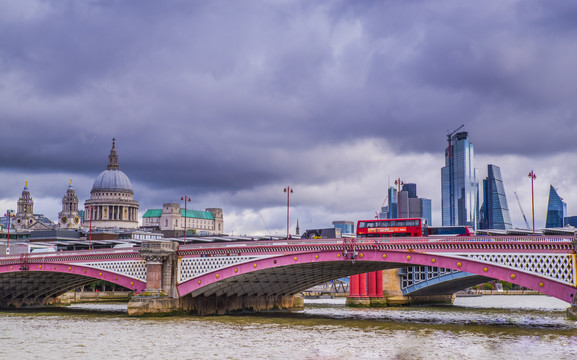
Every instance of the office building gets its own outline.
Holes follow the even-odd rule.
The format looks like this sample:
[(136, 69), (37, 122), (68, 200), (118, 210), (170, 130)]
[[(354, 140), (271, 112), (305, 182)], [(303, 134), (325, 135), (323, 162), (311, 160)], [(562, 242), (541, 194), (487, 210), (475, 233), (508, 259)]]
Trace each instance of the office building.
[(577, 228), (577, 216), (569, 216), (564, 218), (564, 226), (571, 226)]
[(337, 229), (337, 228), (341, 230), (341, 234), (344, 235), (352, 235), (356, 233), (356, 229), (355, 224), (353, 221), (347, 221), (343, 220), (341, 221), (333, 221), (332, 223), (334, 228)]
[(567, 205), (559, 195), (554, 187), (550, 185), (549, 197), (547, 211), (546, 223), (545, 228), (556, 228), (564, 226), (564, 219), (567, 213)]
[(481, 208), (479, 226), (480, 229), (511, 229), (512, 225), (505, 191), (500, 169), (498, 166), (489, 164), (488, 167), (488, 174), (487, 178), (483, 180), (483, 204)]
[(471, 226), (476, 228), (479, 216), (479, 194), (478, 171), (474, 167), (474, 149), (473, 144), (468, 141), (468, 132), (460, 132), (449, 136), (449, 144), (445, 150), (445, 165), (442, 169), (441, 173), (442, 201), (442, 226)]
[[(429, 225), (432, 223), (431, 199), (418, 198), (417, 193), (417, 185), (413, 183), (407, 183), (402, 186), (402, 190), (399, 192), (394, 187), (390, 187), (388, 193), (388, 205), (383, 207), (379, 216), (379, 218), (384, 219), (409, 218), (426, 218)], [(400, 207), (400, 215), (399, 212), (399, 205)]]

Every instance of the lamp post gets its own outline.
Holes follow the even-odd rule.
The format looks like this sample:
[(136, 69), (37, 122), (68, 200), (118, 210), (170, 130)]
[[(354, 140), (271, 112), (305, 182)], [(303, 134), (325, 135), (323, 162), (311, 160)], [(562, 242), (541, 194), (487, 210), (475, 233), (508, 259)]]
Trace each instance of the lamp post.
[(10, 253), (9, 242), (10, 244), (10, 224), (11, 218), (13, 218), (16, 216), (9, 211), (7, 211), (5, 215), (8, 219), (7, 224), (8, 231), (7, 232), (7, 240), (6, 255), (9, 255)]
[(394, 184), (398, 186), (398, 218), (401, 218), (400, 213), (400, 196), (401, 186), (404, 185), (404, 184), (399, 177), (397, 180), (395, 180)]
[(181, 196), (181, 201), (184, 201), (185, 208), (184, 219), (184, 244), (186, 244), (186, 240), (187, 224), (187, 202), (190, 202), (190, 198), (186, 195), (182, 197)]
[(92, 227), (93, 209), (93, 205), (88, 205), (88, 206), (90, 210), (90, 214), (89, 231), (89, 250), (91, 250), (91, 237)]
[(535, 234), (535, 230), (534, 213), (534, 189), (533, 182), (535, 178), (536, 180), (536, 176), (533, 170), (532, 169), (528, 175), (529, 178), (531, 178), (531, 184), (532, 202), (532, 220), (533, 230), (533, 234)]
[(289, 238), (289, 202), (290, 194), (293, 193), (293, 189), (288, 186), (282, 190), (287, 194), (287, 241)]

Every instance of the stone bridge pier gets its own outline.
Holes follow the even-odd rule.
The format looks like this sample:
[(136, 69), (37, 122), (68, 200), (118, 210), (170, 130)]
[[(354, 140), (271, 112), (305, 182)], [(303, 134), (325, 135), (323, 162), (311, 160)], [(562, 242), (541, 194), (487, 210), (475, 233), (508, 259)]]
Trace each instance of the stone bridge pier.
[(142, 243), (140, 253), (142, 257), (146, 262), (146, 280), (147, 278), (145, 293), (146, 296), (153, 296), (162, 297), (160, 296), (178, 297), (176, 289), (176, 279), (177, 259), (178, 243), (166, 241), (150, 241)]
[(289, 295), (279, 295), (275, 296), (265, 295), (214, 295), (206, 296), (202, 294), (194, 296), (187, 294), (181, 297), (177, 290), (179, 268), (178, 243), (164, 240), (151, 240), (142, 243), (140, 253), (146, 264), (146, 290), (133, 298), (128, 302), (128, 316), (161, 316), (182, 313), (200, 315), (220, 315), (232, 313), (267, 311), (281, 311), (302, 310), (304, 306), (302, 297)]
[(128, 302), (128, 315), (158, 314), (175, 312), (179, 310), (179, 298), (176, 286), (176, 273), (178, 257), (178, 243), (169, 241), (157, 240), (152, 240), (141, 243), (140, 254), (146, 263), (146, 287), (145, 291), (134, 297)]

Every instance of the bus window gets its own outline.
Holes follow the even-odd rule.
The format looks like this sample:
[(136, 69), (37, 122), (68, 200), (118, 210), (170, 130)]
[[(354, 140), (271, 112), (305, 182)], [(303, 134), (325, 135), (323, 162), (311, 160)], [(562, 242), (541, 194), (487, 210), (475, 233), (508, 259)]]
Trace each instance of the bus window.
[(470, 227), (466, 226), (449, 226), (445, 227), (428, 227), (428, 234), (432, 236), (470, 236), (474, 235), (474, 231), (471, 231)]

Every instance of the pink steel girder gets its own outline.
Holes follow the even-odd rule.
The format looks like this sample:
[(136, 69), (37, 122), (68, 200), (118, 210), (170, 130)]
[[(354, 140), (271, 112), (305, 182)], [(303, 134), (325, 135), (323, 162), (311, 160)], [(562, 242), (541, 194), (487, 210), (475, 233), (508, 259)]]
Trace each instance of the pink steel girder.
[(77, 275), (93, 281), (101, 280), (116, 284), (135, 291), (136, 292), (142, 292), (146, 287), (146, 282), (121, 274), (101, 269), (90, 267), (83, 265), (60, 263), (29, 262), (26, 269), (21, 269), (19, 265), (0, 265), (0, 282), (3, 275), (14, 273), (27, 273), (34, 274), (40, 278), (46, 273), (55, 273)]
[[(140, 293), (147, 287), (143, 279), (136, 278), (125, 273), (104, 268), (112, 263), (125, 262), (144, 263), (137, 249), (132, 248), (128, 249), (110, 249), (88, 250), (34, 254), (28, 254), (0, 257), (0, 284), (1, 292), (0, 299), (25, 295), (34, 297), (57, 296), (78, 287), (98, 280), (102, 280), (122, 286)], [(26, 288), (19, 289), (11, 284), (15, 278), (26, 282)]]
[[(370, 241), (357, 243), (358, 254), (354, 260), (344, 256), (341, 244), (318, 243), (314, 244), (289, 244), (273, 249), (269, 246), (235, 247), (207, 247), (181, 250), (181, 259), (203, 257), (215, 260), (243, 255), (254, 255), (253, 259), (229, 265), (193, 277), (177, 285), (178, 295), (234, 295), (295, 294), (314, 285), (341, 277), (373, 271), (410, 266), (432, 266), (463, 271), (513, 283), (525, 287), (530, 288), (571, 303), (576, 296), (577, 290), (575, 283), (575, 251), (570, 241), (533, 242), (529, 241), (467, 242), (458, 240), (449, 242), (413, 241), (394, 241), (385, 243)], [(545, 255), (552, 254), (570, 257), (571, 270), (573, 274), (571, 284), (566, 283), (518, 268), (510, 267), (473, 258), (467, 255), (479, 255), (489, 253), (515, 255), (520, 254)], [(313, 272), (318, 268), (316, 275), (306, 275)]]

